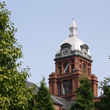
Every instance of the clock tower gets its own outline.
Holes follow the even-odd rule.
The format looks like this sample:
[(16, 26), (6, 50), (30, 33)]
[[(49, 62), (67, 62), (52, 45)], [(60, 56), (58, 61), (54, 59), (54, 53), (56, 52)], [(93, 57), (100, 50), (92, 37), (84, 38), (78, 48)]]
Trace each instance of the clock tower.
[(87, 45), (82, 41), (78, 38), (77, 33), (77, 27), (74, 20), (73, 18), (72, 23), (69, 29), (70, 30), (70, 34), (68, 38), (60, 44), (60, 45), (55, 56), (55, 60), (54, 58), (55, 64), (55, 72), (52, 72), (49, 76), (49, 89), (51, 94), (53, 95), (67, 99), (74, 100), (76, 95), (75, 93), (75, 89), (79, 87), (79, 81), (80, 75), (86, 73), (86, 74), (88, 77), (92, 88), (94, 93), (94, 97), (97, 97), (98, 95), (98, 90), (97, 88), (98, 84), (97, 77), (93, 74), (91, 72), (92, 61), (91, 56), (88, 45)]

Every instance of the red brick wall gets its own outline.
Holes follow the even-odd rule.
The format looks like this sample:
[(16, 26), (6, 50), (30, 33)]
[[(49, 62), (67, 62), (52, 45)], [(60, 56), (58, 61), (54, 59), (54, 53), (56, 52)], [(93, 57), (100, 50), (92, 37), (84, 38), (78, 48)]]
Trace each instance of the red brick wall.
[(61, 106), (59, 105), (54, 104), (53, 106), (55, 107), (55, 110), (63, 110)]
[[(86, 66), (86, 73), (88, 77), (92, 87), (94, 94), (95, 97), (99, 96), (98, 95), (98, 90), (97, 88), (98, 84), (97, 77), (95, 75), (91, 74), (91, 67), (92, 63), (89, 61), (83, 58), (77, 56), (73, 56), (73, 57), (66, 58), (57, 60), (55, 62), (56, 69), (55, 69), (56, 71), (50, 74), (49, 77), (49, 89), (51, 94), (57, 96), (68, 99), (74, 100), (76, 95), (75, 94), (75, 89), (79, 87), (79, 83), (78, 78), (80, 78), (80, 75), (83, 74), (83, 62)], [(65, 81), (66, 80), (70, 82), (71, 79), (73, 82), (72, 92), (71, 92), (69, 87), (69, 94), (64, 95), (63, 92), (63, 81)], [(67, 62), (69, 63), (69, 73), (64, 73), (64, 63)], [(61, 82), (61, 93), (62, 94), (58, 95), (58, 91), (57, 88), (58, 90), (57, 83), (60, 82)], [(62, 71), (60, 75), (58, 72), (58, 68), (61, 67), (62, 67)], [(74, 64), (74, 71), (71, 70), (71, 64)], [(89, 75), (88, 72), (88, 68), (89, 70)]]

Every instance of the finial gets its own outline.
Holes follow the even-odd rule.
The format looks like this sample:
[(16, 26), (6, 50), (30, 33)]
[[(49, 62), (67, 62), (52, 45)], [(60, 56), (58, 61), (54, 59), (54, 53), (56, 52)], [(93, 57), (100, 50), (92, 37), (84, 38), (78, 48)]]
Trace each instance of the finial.
[(77, 27), (75, 23), (74, 19), (73, 17), (72, 23), (69, 29), (70, 29), (70, 33), (69, 37), (76, 36), (77, 38)]

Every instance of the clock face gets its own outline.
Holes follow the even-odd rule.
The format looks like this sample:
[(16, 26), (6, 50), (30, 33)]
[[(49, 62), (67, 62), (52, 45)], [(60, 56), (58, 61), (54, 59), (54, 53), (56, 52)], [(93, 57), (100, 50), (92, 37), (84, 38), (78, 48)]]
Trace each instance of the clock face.
[(65, 56), (67, 56), (69, 53), (69, 49), (67, 48), (65, 48), (62, 50), (62, 54)]
[(87, 56), (85, 55), (87, 55), (87, 50), (85, 49), (83, 49), (83, 55)]

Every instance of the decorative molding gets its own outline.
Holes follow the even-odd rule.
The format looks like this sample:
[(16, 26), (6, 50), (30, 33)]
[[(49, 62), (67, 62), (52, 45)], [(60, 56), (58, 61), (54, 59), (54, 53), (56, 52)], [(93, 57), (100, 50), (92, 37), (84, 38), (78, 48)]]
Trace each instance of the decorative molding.
[(67, 58), (75, 56), (78, 56), (92, 62), (91, 57), (90, 55), (89, 57), (89, 55), (85, 57), (82, 53), (82, 51), (76, 50), (72, 50), (74, 51), (70, 51), (70, 53), (66, 56), (62, 56), (62, 50), (61, 52), (56, 54), (55, 57), (57, 58), (54, 59), (55, 61), (61, 59)]

